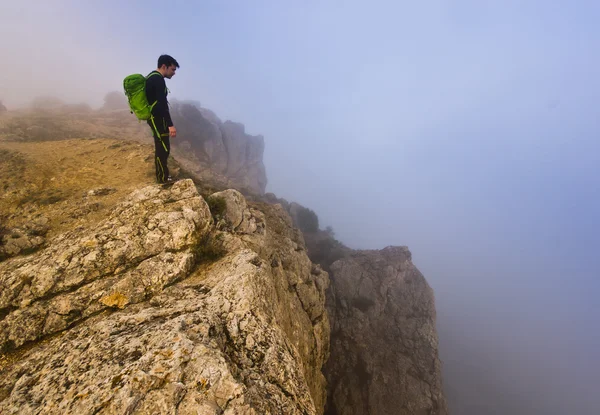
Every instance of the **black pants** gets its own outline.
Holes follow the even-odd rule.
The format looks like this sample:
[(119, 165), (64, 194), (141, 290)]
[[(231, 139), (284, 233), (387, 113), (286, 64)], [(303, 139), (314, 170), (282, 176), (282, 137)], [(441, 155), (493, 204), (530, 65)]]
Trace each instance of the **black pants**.
[(170, 140), (168, 128), (165, 119), (155, 118), (148, 121), (149, 124), (153, 132), (155, 147), (155, 155), (156, 177), (158, 183), (164, 183), (169, 176), (169, 171), (166, 163), (170, 153)]

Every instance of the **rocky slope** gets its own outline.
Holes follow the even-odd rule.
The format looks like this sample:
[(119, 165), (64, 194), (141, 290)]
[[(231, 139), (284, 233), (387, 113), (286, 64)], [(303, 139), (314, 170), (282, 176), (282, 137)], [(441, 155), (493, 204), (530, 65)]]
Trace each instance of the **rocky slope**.
[(236, 190), (209, 197), (215, 206), (225, 205), (214, 217), (191, 180), (182, 180), (169, 189), (152, 185), (133, 192), (115, 207), (104, 221), (88, 228), (73, 229), (55, 237), (42, 250), (27, 256), (18, 256), (0, 263), (0, 337), (3, 353), (0, 365), (0, 414), (55, 413), (89, 413), (314, 414), (321, 413), (325, 402), (325, 384), (321, 369), (327, 359), (329, 328), (324, 306), (327, 275), (308, 261), (300, 235), (291, 227), (286, 213), (276, 206), (250, 207)]
[(72, 140), (29, 142), (0, 140), (0, 181), (2, 185), (0, 193), (0, 259), (34, 251), (44, 245), (47, 239), (74, 228), (93, 224), (104, 218), (115, 204), (127, 194), (152, 182), (152, 146), (118, 140)]
[[(171, 140), (173, 156), (178, 159), (179, 163), (202, 180), (217, 184), (222, 187), (233, 187), (241, 190), (245, 193), (264, 194), (267, 181), (263, 160), (264, 140), (262, 136), (253, 136), (246, 134), (243, 124), (227, 121), (223, 122), (209, 110), (187, 103), (174, 102), (171, 108), (173, 120), (178, 130), (178, 137)], [(82, 139), (101, 138), (124, 139), (153, 144), (149, 127), (143, 122), (139, 123), (127, 109), (104, 110), (92, 110), (88, 107), (64, 105), (60, 107), (33, 111), (23, 111), (7, 112), (0, 120), (0, 136), (13, 141), (28, 142), (53, 141), (74, 138)]]
[[(316, 414), (446, 414), (438, 352), (433, 293), (404, 247), (390, 247), (380, 251), (352, 251), (319, 228), (315, 212), (263, 192), (265, 180), (244, 181), (234, 175), (261, 176), (262, 155), (244, 145), (243, 127), (222, 123), (206, 109), (187, 108), (191, 129), (200, 137), (180, 146), (186, 157), (173, 159), (173, 170), (180, 178), (201, 176), (201, 180), (181, 180), (170, 189), (147, 184), (152, 183), (152, 147), (143, 136), (138, 142), (100, 139), (63, 139), (80, 132), (85, 137), (110, 134), (121, 126), (120, 112), (94, 112), (90, 118), (46, 114), (38, 118), (11, 114), (0, 125), (0, 172), (4, 185), (0, 198), (0, 376), (0, 413), (85, 413)], [(245, 156), (230, 164), (229, 150)], [(237, 182), (246, 195), (225, 188)], [(227, 134), (238, 137), (224, 150)]]

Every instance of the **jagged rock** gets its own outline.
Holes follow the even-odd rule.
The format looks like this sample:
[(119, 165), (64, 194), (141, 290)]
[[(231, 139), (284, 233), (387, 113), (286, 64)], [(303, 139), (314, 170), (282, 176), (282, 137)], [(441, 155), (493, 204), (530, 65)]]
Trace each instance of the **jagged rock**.
[(45, 238), (39, 235), (31, 235), (22, 229), (14, 228), (1, 237), (0, 250), (0, 257), (10, 257), (18, 255), (24, 252), (31, 252), (44, 244)]
[(215, 193), (209, 196), (208, 200), (213, 201), (222, 200), (224, 204), (224, 210), (219, 216), (224, 227), (219, 223), (216, 225), (221, 229), (228, 229), (241, 234), (251, 234), (257, 232), (264, 232), (265, 220), (264, 215), (257, 209), (248, 208), (245, 198), (239, 191), (232, 189), (227, 190)]
[[(0, 339), (6, 355), (0, 357), (0, 414), (148, 414), (167, 413), (190, 414), (322, 414), (326, 396), (324, 375), (320, 372), (329, 354), (329, 324), (324, 305), (328, 275), (310, 263), (296, 231), (289, 226), (290, 219), (279, 206), (248, 206), (247, 201), (232, 197), (231, 202), (261, 225), (253, 233), (223, 232), (216, 230), (207, 205), (190, 180), (181, 180), (169, 189), (154, 185), (134, 192), (114, 209), (108, 218), (92, 229), (75, 229), (48, 242), (48, 247), (28, 257), (12, 258), (0, 264)], [(220, 246), (219, 256), (210, 262), (199, 262), (209, 242)]]
[(245, 234), (252, 234), (258, 232), (263, 232), (265, 225), (265, 219), (263, 213), (259, 210), (253, 209), (252, 208), (244, 210), (244, 215), (241, 224), (234, 230), (238, 233)]
[(197, 157), (199, 161), (207, 163), (212, 170), (221, 173), (225, 173), (227, 169), (227, 152), (224, 144), (220, 127), (221, 123), (215, 115), (209, 116), (207, 111), (202, 111), (194, 105), (185, 103), (177, 103), (173, 105), (172, 117), (177, 126), (178, 134), (181, 139), (173, 144), (177, 146), (183, 146), (187, 145), (191, 151)]
[(45, 241), (45, 236), (48, 231), (48, 218), (41, 216), (32, 219), (23, 226), (11, 228), (4, 228), (0, 223), (0, 260), (3, 259), (34, 251), (44, 245)]
[(332, 328), (331, 343), (331, 357), (326, 368), (326, 374), (330, 388), (326, 413), (338, 415), (412, 415), (417, 414), (446, 415), (447, 411), (441, 380), (441, 366), (438, 356), (438, 342), (435, 326), (435, 309), (433, 292), (422, 275), (411, 262), (411, 255), (406, 247), (389, 247), (379, 251), (355, 251), (348, 256), (333, 263), (331, 267), (331, 285), (328, 295), (327, 306)]
[[(264, 194), (267, 182), (264, 164), (262, 159), (264, 151), (264, 138), (260, 136), (253, 136), (246, 134), (243, 124), (227, 121), (223, 123), (212, 111), (184, 102), (175, 102), (172, 106), (172, 118), (178, 129), (178, 135), (179, 139), (173, 142), (173, 146), (185, 148), (187, 153), (192, 153), (199, 162), (205, 165), (214, 173), (225, 176), (234, 183), (237, 188), (246, 189), (258, 194)], [(198, 172), (210, 174), (199, 167)]]
[[(13, 348), (63, 329), (69, 325), (104, 309), (99, 298), (115, 290), (124, 289), (130, 303), (142, 301), (153, 291), (183, 276), (190, 269), (192, 261), (191, 246), (209, 229), (211, 216), (205, 201), (198, 195), (191, 180), (176, 182), (169, 192), (162, 192), (156, 187), (150, 187), (134, 192), (129, 199), (115, 208), (108, 220), (89, 232), (73, 231), (62, 235), (40, 254), (32, 258), (17, 258), (6, 263), (0, 270), (0, 282), (3, 288), (0, 294), (0, 311), (12, 309), (0, 323), (0, 348)], [(166, 262), (169, 266), (161, 268), (154, 274), (149, 274), (159, 262)], [(166, 275), (160, 274), (167, 269)]]
[(222, 213), (223, 220), (233, 229), (239, 226), (242, 222), (244, 215), (244, 211), (248, 208), (244, 196), (239, 191), (232, 189), (227, 189), (227, 190), (215, 193), (209, 196), (209, 201), (214, 201), (220, 199), (222, 199), (225, 205), (225, 209)]

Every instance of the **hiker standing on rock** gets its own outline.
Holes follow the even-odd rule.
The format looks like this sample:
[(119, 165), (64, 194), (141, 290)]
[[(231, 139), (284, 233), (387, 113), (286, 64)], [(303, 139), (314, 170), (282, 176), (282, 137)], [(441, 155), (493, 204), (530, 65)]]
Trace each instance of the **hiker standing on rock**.
[(169, 173), (167, 165), (167, 160), (170, 153), (170, 138), (176, 138), (176, 130), (171, 119), (167, 97), (168, 91), (164, 78), (170, 79), (174, 76), (179, 64), (174, 58), (168, 55), (161, 55), (158, 59), (157, 69), (151, 72), (146, 78), (146, 84), (145, 91), (148, 103), (152, 104), (151, 110), (152, 116), (147, 121), (151, 128), (153, 133), (155, 145), (155, 154), (156, 176), (158, 183), (171, 183), (173, 180)]

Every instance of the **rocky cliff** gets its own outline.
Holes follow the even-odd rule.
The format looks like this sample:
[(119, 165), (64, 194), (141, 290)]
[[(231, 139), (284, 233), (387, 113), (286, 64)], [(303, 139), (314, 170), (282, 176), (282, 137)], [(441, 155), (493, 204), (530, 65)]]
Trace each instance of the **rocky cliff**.
[(329, 385), (329, 399), (326, 413), (330, 415), (413, 415), (448, 414), (441, 382), (441, 366), (438, 356), (438, 339), (435, 326), (435, 309), (433, 292), (422, 275), (412, 263), (410, 251), (405, 247), (388, 247), (377, 251), (355, 251), (331, 264), (331, 285), (328, 291), (327, 306), (331, 327), (331, 355), (339, 358), (330, 358), (325, 371)]
[(330, 232), (318, 230), (318, 220), (311, 210), (297, 203), (289, 203), (267, 193), (272, 202), (277, 201), (285, 207), (297, 227), (314, 230), (304, 232), (309, 257), (329, 272), (330, 285), (327, 291), (327, 307), (331, 328), (331, 356), (324, 371), (328, 382), (328, 399), (325, 415), (446, 415), (448, 411), (442, 385), (441, 363), (439, 359), (434, 294), (426, 280), (412, 262), (412, 256), (407, 247), (390, 247), (380, 250), (352, 250), (334, 238)]
[[(239, 186), (249, 197), (226, 187), (240, 182), (240, 176), (261, 177), (262, 156), (243, 144), (243, 127), (221, 122), (211, 113), (195, 106), (178, 108), (200, 138), (181, 143), (172, 167), (182, 178), (191, 175), (197, 179), (179, 181), (170, 188), (152, 186), (152, 145), (121, 140), (65, 139), (79, 133), (88, 138), (111, 134), (124, 125), (121, 112), (98, 112), (66, 119), (64, 114), (29, 117), (9, 115), (0, 126), (0, 172), (4, 185), (0, 198), (0, 358), (0, 413), (96, 413), (305, 414), (353, 415), (366, 414), (447, 414), (441, 387), (433, 293), (412, 262), (408, 249), (394, 246), (380, 251), (353, 251), (319, 228), (315, 212), (270, 194), (262, 195), (264, 182), (258, 179)], [(133, 135), (146, 130), (136, 123), (128, 131)]]
[(319, 414), (325, 403), (325, 383), (321, 370), (328, 356), (329, 326), (324, 304), (327, 275), (308, 261), (301, 236), (292, 227), (286, 213), (276, 206), (249, 207), (241, 194), (232, 190), (208, 197), (214, 213), (190, 180), (183, 180), (166, 189), (155, 185), (137, 189), (114, 207), (106, 219), (88, 228), (77, 228), (55, 236), (45, 247), (27, 256), (17, 256), (0, 263), (0, 341), (3, 352), (0, 362), (0, 413), (111, 414), (131, 413), (228, 414)]

